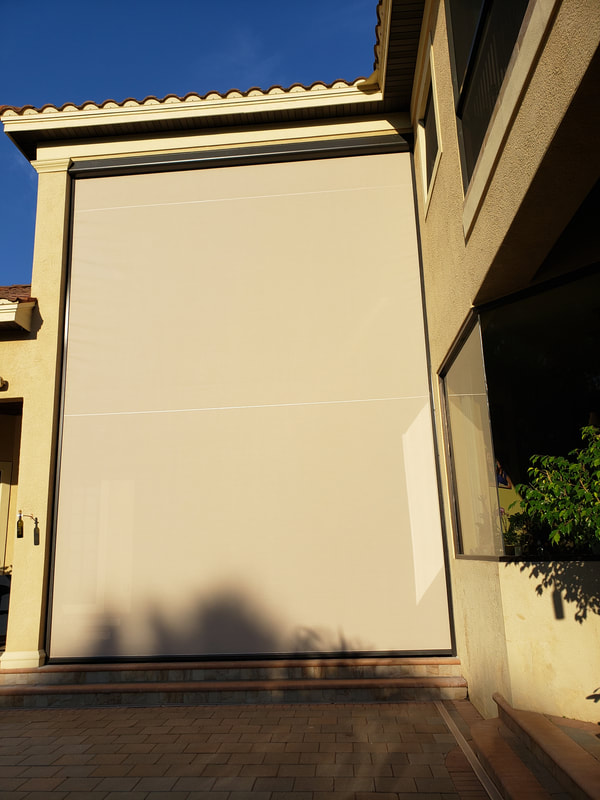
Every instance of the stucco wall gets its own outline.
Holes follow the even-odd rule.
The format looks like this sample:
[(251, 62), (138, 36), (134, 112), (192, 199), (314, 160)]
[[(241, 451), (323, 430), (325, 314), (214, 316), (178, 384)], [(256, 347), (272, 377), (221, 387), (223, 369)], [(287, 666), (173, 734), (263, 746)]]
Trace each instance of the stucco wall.
[[(565, 0), (559, 4), (540, 1), (539, 6), (558, 6), (555, 19), (550, 13), (545, 46), (527, 63), (517, 62), (509, 67), (510, 77), (524, 84), (524, 95), (517, 105), (508, 97), (496, 116), (513, 120), (499, 128), (506, 138), (498, 160), (490, 172), (477, 167), (465, 199), (463, 193), (444, 3), (435, 4), (430, 19), (433, 53), (432, 69), (436, 86), (442, 153), (426, 215), (423, 181), (417, 180), (430, 344), (433, 370), (437, 371), (472, 304), (490, 280), (489, 271), (493, 270), (494, 278), (486, 300), (501, 296), (526, 285), (595, 180), (595, 173), (586, 160), (588, 143), (583, 131), (569, 165), (570, 177), (568, 184), (557, 178), (556, 193), (546, 197), (546, 205), (539, 201), (536, 230), (529, 226), (512, 242), (509, 257), (503, 252), (508, 234), (512, 237), (523, 202), (538, 176), (540, 168), (556, 170), (558, 164), (547, 165), (543, 162), (561, 127), (566, 125), (574, 98), (596, 50), (600, 36), (600, 6), (593, 1)], [(467, 239), (464, 228), (472, 216), (473, 192), (484, 182), (487, 186)], [(416, 147), (416, 175), (421, 175), (421, 154)], [(496, 146), (491, 135), (483, 148)], [(427, 51), (427, 39), (422, 37), (423, 51)], [(518, 75), (528, 67), (527, 75)]]
[(504, 635), (503, 601), (498, 572), (498, 563), (494, 561), (463, 560), (455, 559), (452, 564), (452, 579), (454, 614), (458, 655), (461, 659), (463, 674), (469, 684), (469, 698), (485, 717), (496, 716), (496, 706), (492, 699), (493, 691), (499, 691), (510, 701), (511, 693), (507, 645)]
[(491, 694), (498, 691), (515, 707), (594, 722), (599, 720), (600, 678), (600, 595), (598, 589), (598, 562), (519, 562), (515, 563), (456, 559), (451, 566), (457, 645), (472, 702), (487, 717), (497, 716), (497, 709)]
[[(530, 4), (526, 21), (530, 23), (529, 39), (521, 38), (507, 77), (523, 89), (517, 97), (504, 91), (467, 195), (463, 192), (444, 2), (431, 2), (426, 13), (416, 85), (422, 85), (429, 57), (436, 91), (441, 153), (428, 203), (421, 177), (423, 153), (417, 143), (415, 165), (430, 351), (439, 432), (443, 430), (437, 374), (474, 303), (501, 297), (526, 286), (596, 178), (589, 129), (582, 127), (583, 94), (598, 63), (594, 57), (600, 36), (600, 5), (592, 0), (541, 0)], [(598, 593), (593, 590), (592, 577), (596, 563), (581, 567), (588, 599), (586, 620), (575, 622), (573, 602), (564, 601), (564, 591), (573, 592), (581, 576), (564, 572), (563, 619), (555, 616), (551, 588), (536, 594), (536, 579), (517, 567), (496, 562), (456, 558), (444, 448), (440, 446), (457, 649), (469, 687), (470, 698), (485, 716), (496, 716), (492, 693), (500, 690), (516, 706), (586, 719), (596, 719), (598, 706), (586, 698), (600, 683), (598, 672)], [(498, 158), (485, 160), (486, 150), (498, 149)]]
[(510, 684), (513, 706), (540, 712), (598, 722), (600, 715), (600, 598), (598, 579), (598, 562), (529, 562), (499, 564), (499, 577), (506, 632), (506, 649), (510, 666)]
[(24, 538), (14, 541), (13, 564), (7, 644), (1, 663), (4, 668), (37, 666), (44, 659), (43, 646), (49, 542), (53, 495), (56, 414), (58, 399), (58, 379), (62, 345), (62, 303), (65, 260), (69, 182), (66, 161), (47, 165), (39, 177), (38, 202), (32, 283), (32, 294), (39, 301), (31, 334), (24, 340), (17, 339), (2, 343), (2, 377), (9, 382), (8, 392), (3, 393), (3, 400), (23, 399), (23, 411), (17, 505), (24, 513), (39, 517), (40, 541), (36, 546), (33, 537), (33, 520), (25, 519)]

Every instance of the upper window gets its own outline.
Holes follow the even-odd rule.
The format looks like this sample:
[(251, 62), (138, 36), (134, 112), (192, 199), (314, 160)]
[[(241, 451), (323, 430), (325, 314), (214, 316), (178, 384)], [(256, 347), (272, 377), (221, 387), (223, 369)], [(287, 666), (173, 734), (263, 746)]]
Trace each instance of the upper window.
[(425, 138), (425, 152), (426, 178), (427, 188), (431, 184), (434, 168), (439, 149), (437, 131), (437, 123), (434, 104), (432, 87), (430, 86), (425, 108), (423, 123)]
[(465, 186), (469, 183), (482, 145), (521, 26), (529, 0), (447, 0), (451, 49), (453, 58), (455, 99), (463, 163), (463, 177)]
[(427, 209), (429, 202), (442, 149), (437, 108), (432, 46), (430, 40), (423, 71), (417, 94), (416, 111), (418, 122), (416, 131), (417, 135), (417, 147), (421, 166), (423, 187), (425, 198), (425, 209)]

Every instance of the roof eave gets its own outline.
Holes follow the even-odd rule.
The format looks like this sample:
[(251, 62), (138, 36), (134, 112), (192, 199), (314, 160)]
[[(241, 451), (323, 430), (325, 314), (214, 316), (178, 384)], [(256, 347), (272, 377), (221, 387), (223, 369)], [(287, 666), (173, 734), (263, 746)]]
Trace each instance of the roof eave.
[(5, 109), (0, 118), (9, 137), (30, 161), (35, 158), (38, 144), (50, 141), (67, 140), (126, 135), (147, 135), (166, 131), (187, 130), (227, 124), (228, 126), (252, 124), (258, 119), (273, 123), (298, 118), (370, 114), (383, 105), (380, 87), (370, 79), (359, 79), (351, 84), (340, 81), (329, 87), (317, 84), (310, 88), (294, 87), (286, 91), (276, 87), (266, 92), (254, 90), (245, 95), (232, 91), (224, 96), (212, 93), (203, 98), (194, 95), (185, 99), (168, 99), (161, 102), (151, 98), (144, 101), (127, 101), (123, 104), (105, 103), (101, 106), (88, 102), (82, 108), (66, 105), (61, 110), (51, 106), (40, 109)]

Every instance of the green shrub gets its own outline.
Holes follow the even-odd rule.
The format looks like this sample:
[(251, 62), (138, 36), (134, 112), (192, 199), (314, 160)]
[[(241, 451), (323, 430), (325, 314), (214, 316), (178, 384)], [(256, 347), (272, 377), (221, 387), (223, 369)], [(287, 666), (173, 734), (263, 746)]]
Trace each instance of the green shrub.
[(509, 535), (524, 535), (525, 531), (546, 529), (552, 545), (576, 552), (600, 552), (600, 429), (591, 426), (582, 428), (582, 439), (585, 446), (571, 451), (567, 457), (535, 455), (531, 457), (531, 466), (528, 470), (529, 484), (520, 484), (515, 487), (521, 498), (520, 510), (510, 518)]

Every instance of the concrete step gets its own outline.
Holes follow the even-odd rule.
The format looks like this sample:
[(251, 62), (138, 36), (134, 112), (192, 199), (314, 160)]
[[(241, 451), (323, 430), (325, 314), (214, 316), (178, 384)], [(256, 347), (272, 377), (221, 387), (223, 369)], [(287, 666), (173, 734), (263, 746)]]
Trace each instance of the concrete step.
[(139, 705), (296, 702), (396, 702), (413, 700), (466, 699), (467, 685), (460, 673), (460, 660), (446, 657), (428, 658), (294, 659), (277, 660), (110, 664), (47, 665), (36, 669), (6, 670), (0, 672), (0, 707), (25, 707), (111, 705)]
[(477, 722), (471, 726), (471, 744), (485, 771), (506, 800), (555, 800), (553, 793), (540, 782), (533, 772), (521, 759), (508, 740), (507, 730), (497, 718)]
[(346, 679), (461, 677), (460, 659), (453, 657), (375, 657), (371, 658), (311, 658), (158, 662), (51, 664), (35, 669), (0, 670), (0, 685), (25, 684), (64, 684), (127, 682), (214, 681), (282, 680)]
[(600, 762), (589, 752), (577, 743), (546, 716), (534, 712), (515, 709), (499, 694), (494, 694), (493, 698), (498, 706), (499, 718), (504, 724), (550, 773), (569, 795), (577, 800), (600, 800)]
[(579, 800), (600, 800), (600, 762), (542, 714), (512, 708), (501, 695), (495, 693), (494, 698), (498, 706), (499, 718), (479, 721), (471, 725), (471, 744), (479, 760), (505, 800), (520, 800), (524, 798), (535, 800), (568, 800), (573, 797)]

